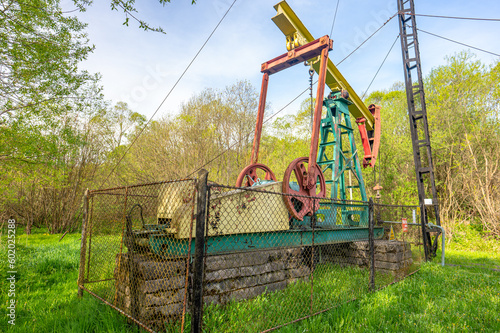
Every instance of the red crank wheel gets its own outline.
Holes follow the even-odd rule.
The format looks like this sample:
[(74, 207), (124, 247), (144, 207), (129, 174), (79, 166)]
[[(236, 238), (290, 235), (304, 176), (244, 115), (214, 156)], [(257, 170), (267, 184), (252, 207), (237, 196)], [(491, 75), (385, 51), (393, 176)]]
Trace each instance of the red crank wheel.
[[(316, 163), (312, 171), (313, 175), (307, 175), (307, 167), (303, 164), (308, 162), (309, 158), (307, 157), (301, 157), (292, 161), (285, 171), (282, 187), (282, 192), (286, 194), (292, 194), (292, 196), (284, 196), (284, 200), (288, 210), (293, 217), (301, 221), (305, 215), (312, 215), (312, 213), (318, 210), (320, 206), (320, 200), (309, 197), (325, 198), (326, 192), (326, 185), (323, 174), (319, 166)], [(290, 188), (290, 182), (293, 171), (298, 184), (298, 190)], [(306, 175), (309, 180), (311, 176), (314, 180), (314, 186), (307, 186), (306, 181)], [(319, 186), (319, 190), (317, 193), (317, 186)]]
[[(276, 177), (269, 167), (263, 164), (259, 163), (255, 163), (249, 165), (242, 170), (237, 178), (236, 187), (249, 187), (261, 180), (270, 180), (276, 181)], [(264, 179), (262, 179), (258, 175), (258, 170), (265, 172)]]

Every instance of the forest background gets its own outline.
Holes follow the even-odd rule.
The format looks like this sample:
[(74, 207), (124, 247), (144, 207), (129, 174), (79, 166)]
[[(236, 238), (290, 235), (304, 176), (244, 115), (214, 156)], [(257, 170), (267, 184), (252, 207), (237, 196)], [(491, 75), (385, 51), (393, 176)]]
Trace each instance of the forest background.
[[(132, 110), (124, 103), (109, 104), (102, 94), (98, 75), (79, 70), (78, 66), (93, 50), (85, 34), (85, 24), (61, 12), (58, 1), (34, 1), (28, 4), (20, 1), (3, 1), (0, 12), (0, 225), (14, 217), (30, 233), (33, 228), (47, 228), (50, 233), (75, 232), (81, 227), (82, 197), (84, 190), (189, 177), (201, 166), (206, 168), (212, 181), (233, 186), (241, 169), (249, 163), (258, 99), (258, 91), (246, 81), (233, 82), (224, 89), (206, 89), (196, 93), (182, 105), (177, 114), (163, 116), (149, 123), (140, 110)], [(466, 229), (474, 228), (486, 237), (500, 237), (500, 69), (500, 63), (486, 64), (476, 60), (473, 53), (466, 51), (448, 56), (446, 65), (432, 69), (425, 79), (425, 88), (436, 179), (443, 224), (451, 237), (462, 237)], [(417, 204), (417, 193), (404, 85), (396, 82), (391, 89), (371, 93), (365, 100), (366, 105), (373, 103), (381, 105), (383, 126), (381, 148), (376, 170), (368, 169), (363, 170), (369, 196), (374, 196), (372, 188), (376, 181), (383, 187), (381, 202), (395, 204)], [(310, 136), (310, 100), (305, 99), (300, 109), (290, 114), (273, 116), (265, 123), (261, 146), (261, 162), (269, 166), (280, 180), (289, 162), (298, 157), (308, 155)]]

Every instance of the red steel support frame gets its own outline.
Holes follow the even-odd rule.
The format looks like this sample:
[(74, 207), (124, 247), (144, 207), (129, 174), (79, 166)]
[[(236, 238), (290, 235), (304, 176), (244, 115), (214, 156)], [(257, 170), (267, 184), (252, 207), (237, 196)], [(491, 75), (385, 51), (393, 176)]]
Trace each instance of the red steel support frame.
[(368, 166), (373, 167), (375, 164), (378, 154), (380, 146), (381, 131), (380, 118), (381, 107), (377, 105), (371, 104), (368, 108), (370, 112), (374, 115), (374, 120), (375, 126), (373, 131), (367, 131), (365, 124), (366, 118), (360, 118), (356, 119), (360, 133), (361, 138), (364, 151), (363, 166), (366, 167)]
[[(309, 164), (308, 172), (310, 172), (313, 165), (316, 165), (317, 148), (319, 137), (319, 128), (321, 120), (321, 113), (323, 96), (325, 84), (327, 62), (328, 58), (328, 53), (333, 47), (333, 41), (326, 35), (309, 43), (294, 49), (262, 64), (261, 69), (263, 76), (256, 123), (253, 145), (251, 159), (251, 164), (244, 168), (238, 177), (236, 186), (241, 187), (245, 181), (245, 178), (250, 178), (254, 183), (256, 180), (256, 169), (260, 169), (266, 171), (266, 179), (276, 179), (271, 170), (267, 166), (258, 163), (258, 159), (263, 122), (269, 79), (270, 75), (316, 57), (321, 56), (321, 67), (319, 80), (314, 123), (314, 131), (311, 140), (311, 145), (310, 160), (314, 162)], [(315, 177), (314, 179), (309, 186), (316, 186)], [(252, 182), (247, 181), (245, 185), (249, 186)]]
[[(319, 128), (321, 120), (322, 98), (324, 92), (326, 73), (326, 68), (329, 50), (333, 48), (333, 42), (328, 36), (324, 36), (314, 41), (292, 50), (261, 65), (261, 72), (264, 73), (262, 83), (254, 138), (251, 163), (254, 164), (258, 162), (258, 157), (264, 114), (269, 79), (269, 75), (274, 74), (297, 64), (311, 59), (321, 54), (321, 64), (320, 75), (318, 81), (318, 86), (315, 113), (315, 121), (313, 131), (313, 140), (315, 144), (314, 158), (310, 159), (309, 164), (311, 166), (311, 160), (316, 163), (317, 148), (319, 137)], [(311, 142), (311, 151), (310, 156), (313, 151), (313, 142)]]
[(312, 132), (311, 142), (308, 165), (307, 179), (304, 183), (304, 187), (306, 187), (310, 189), (316, 186), (317, 181), (316, 176), (314, 170), (317, 163), (317, 156), (319, 140), (319, 135), (321, 123), (321, 118), (325, 85), (326, 73), (329, 49), (325, 48), (321, 51), (320, 68), (316, 98), (314, 116), (314, 120)]
[(258, 155), (259, 151), (263, 120), (266, 100), (267, 95), (267, 91), (269, 79), (269, 75), (266, 71), (263, 76), (260, 96), (257, 116), (256, 125), (253, 144), (251, 162), (252, 164), (256, 164), (258, 161)]

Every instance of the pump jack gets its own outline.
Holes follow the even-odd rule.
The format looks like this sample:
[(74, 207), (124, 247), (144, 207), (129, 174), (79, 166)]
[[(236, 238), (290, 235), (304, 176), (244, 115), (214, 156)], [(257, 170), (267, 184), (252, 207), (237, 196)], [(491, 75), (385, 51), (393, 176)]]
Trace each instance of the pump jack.
[[(290, 214), (296, 221), (302, 221), (320, 210), (323, 215), (328, 216), (326, 207), (320, 207), (320, 201), (313, 198), (324, 198), (327, 192), (326, 185), (331, 185), (331, 198), (344, 201), (348, 200), (346, 190), (359, 190), (359, 200), (367, 201), (367, 196), (361, 170), (360, 158), (354, 141), (352, 115), (355, 119), (361, 136), (364, 153), (362, 164), (365, 167), (374, 167), (380, 146), (381, 126), (380, 107), (372, 105), (368, 108), (362, 101), (328, 57), (328, 51), (332, 49), (332, 42), (327, 35), (315, 40), (287, 3), (283, 1), (274, 6), (278, 13), (272, 19), (286, 37), (286, 45), (288, 52), (263, 64), (261, 68), (263, 75), (252, 153), (251, 164), (242, 170), (237, 180), (236, 187), (249, 186), (277, 180), (270, 168), (258, 162), (258, 157), (269, 75), (273, 74), (299, 63), (309, 61), (319, 76), (314, 114), (309, 156), (298, 158), (291, 162), (285, 172), (282, 184), (282, 192), (289, 195), (284, 197), (285, 203)], [(342, 209), (343, 220), (347, 219), (350, 226), (367, 222), (367, 212)], [(332, 91), (327, 98), (323, 98), (325, 85)], [(327, 108), (327, 115), (321, 120), (322, 106)], [(353, 178), (357, 184), (346, 184), (346, 178)], [(331, 178), (325, 181), (325, 172), (331, 173)], [(258, 172), (264, 173), (263, 177), (258, 177)]]

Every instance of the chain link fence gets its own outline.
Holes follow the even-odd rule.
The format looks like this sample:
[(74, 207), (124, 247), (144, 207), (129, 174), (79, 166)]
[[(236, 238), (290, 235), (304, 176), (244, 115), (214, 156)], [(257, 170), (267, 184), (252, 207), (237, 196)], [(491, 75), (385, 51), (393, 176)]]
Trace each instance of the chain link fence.
[(389, 205), (376, 203), (373, 210), (374, 216), (374, 224), (383, 228), (384, 232), (383, 240), (389, 240), (389, 247), (393, 248), (387, 250), (385, 262), (379, 260), (385, 255), (380, 252), (375, 253), (375, 262), (376, 274), (375, 282), (377, 290), (391, 283), (396, 282), (407, 276), (416, 272), (425, 258), (420, 210), (419, 206), (397, 205)]
[(181, 180), (103, 190), (89, 191), (86, 197), (87, 217), (82, 236), (82, 251), (80, 267), (79, 286), (88, 292), (119, 311), (148, 331), (164, 331), (166, 323), (177, 322), (182, 326), (187, 309), (188, 291), (188, 276), (191, 262), (190, 258), (191, 248), (193, 244), (191, 231), (194, 223), (195, 205), (195, 180)]
[[(412, 206), (390, 206), (357, 201), (340, 201), (322, 198), (283, 194), (281, 182), (268, 182), (248, 188), (238, 188), (188, 179), (88, 192), (86, 196), (86, 217), (83, 229), (79, 287), (119, 311), (147, 331), (178, 332), (201, 329), (208, 332), (253, 332), (270, 331), (342, 305), (394, 282), (416, 271), (423, 259), (421, 226), (413, 221), (418, 218), (418, 211)], [(316, 212), (301, 219), (293, 218), (285, 202), (293, 203), (295, 211), (300, 211), (304, 205)], [(407, 231), (403, 231), (402, 217), (408, 218)]]

